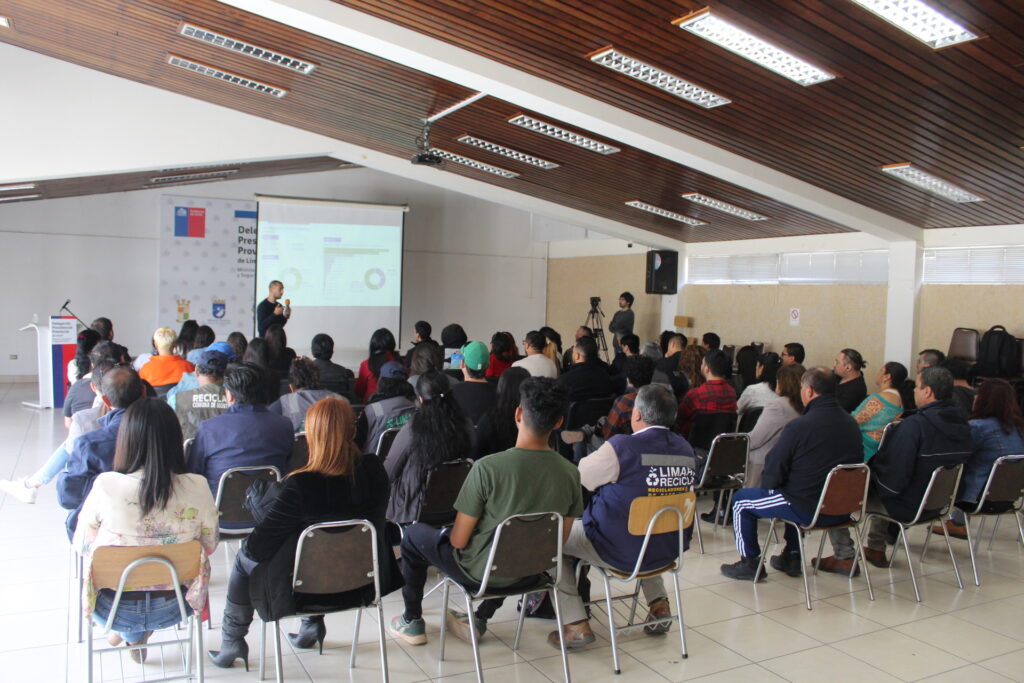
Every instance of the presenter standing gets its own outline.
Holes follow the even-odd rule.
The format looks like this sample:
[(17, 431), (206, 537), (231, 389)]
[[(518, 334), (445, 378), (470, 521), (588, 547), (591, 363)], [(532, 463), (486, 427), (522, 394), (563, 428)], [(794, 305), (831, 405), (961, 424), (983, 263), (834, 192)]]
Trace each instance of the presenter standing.
[(628, 291), (621, 294), (618, 301), (619, 309), (613, 316), (608, 328), (612, 335), (613, 347), (616, 354), (621, 353), (621, 339), (624, 335), (633, 333), (635, 316), (632, 306), (635, 297)]
[(267, 298), (259, 303), (256, 312), (258, 336), (263, 337), (267, 329), (274, 324), (285, 325), (290, 317), (291, 313), (289, 301), (285, 299), (285, 304), (280, 304), (284, 291), (284, 284), (276, 279), (269, 283), (269, 293)]

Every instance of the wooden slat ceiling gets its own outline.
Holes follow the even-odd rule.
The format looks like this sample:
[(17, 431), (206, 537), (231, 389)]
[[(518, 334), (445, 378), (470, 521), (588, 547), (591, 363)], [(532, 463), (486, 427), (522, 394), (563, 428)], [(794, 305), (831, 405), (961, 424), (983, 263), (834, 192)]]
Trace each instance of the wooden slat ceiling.
[[(177, 192), (180, 186), (217, 181), (198, 178), (206, 175), (222, 177), (226, 180), (234, 180), (334, 170), (356, 166), (333, 157), (322, 156), (317, 157), (305, 157), (241, 163), (231, 163), (98, 175), (37, 181), (34, 189), (4, 191), (0, 185), (0, 206), (28, 200), (9, 200), (8, 198), (30, 195), (39, 195), (38, 199), (49, 199), (159, 188)], [(173, 176), (185, 176), (180, 181), (162, 182), (153, 182), (153, 178), (166, 178)], [(187, 176), (197, 176), (191, 179)]]
[[(926, 0), (973, 30), (983, 38), (935, 51), (849, 0), (572, 0), (545, 3), (502, 0), (474, 3), (451, 0), (334, 0), (340, 3), (448, 42), (684, 132), (865, 205), (924, 228), (1024, 223), (1024, 86), (1024, 4), (1019, 0)], [(835, 80), (804, 88), (673, 26), (670, 22), (709, 5), (713, 12), (839, 76)], [(706, 110), (587, 61), (586, 54), (608, 45), (731, 99), (733, 104)], [(878, 165), (907, 161), (987, 198), (983, 203), (959, 204), (934, 197), (878, 172)]]
[[(117, 4), (102, 0), (2, 0), (0, 11), (13, 20), (13, 30), (0, 30), (0, 40), (64, 60), (390, 154), (408, 158), (415, 150), (422, 119), (473, 94), (463, 87), (209, 0), (140, 0)], [(432, 133), (433, 145), (521, 173), (518, 178), (504, 179), (449, 162), (443, 172), (457, 173), (677, 239), (699, 241), (846, 232), (842, 226), (644, 152), (617, 144), (623, 151), (606, 157), (508, 125), (504, 120), (522, 110), (494, 98), (486, 98), (440, 121)], [(305, 75), (177, 35), (182, 20), (316, 63), (317, 69)], [(279, 99), (167, 65), (169, 52), (289, 90)], [(542, 170), (455, 142), (454, 137), (467, 132), (561, 163), (558, 169)], [(695, 190), (770, 217), (768, 221), (752, 222), (688, 203), (677, 195)], [(707, 225), (693, 228), (625, 206), (628, 200), (640, 200), (706, 221)]]

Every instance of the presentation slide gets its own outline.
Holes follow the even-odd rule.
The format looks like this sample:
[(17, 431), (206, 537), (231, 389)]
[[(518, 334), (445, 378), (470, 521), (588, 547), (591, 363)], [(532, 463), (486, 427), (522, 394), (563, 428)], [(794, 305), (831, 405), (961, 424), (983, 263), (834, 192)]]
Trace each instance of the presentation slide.
[(290, 300), (292, 315), (285, 327), (290, 346), (299, 353), (308, 355), (312, 337), (323, 331), (334, 338), (338, 362), (350, 363), (365, 356), (370, 336), (375, 329), (386, 326), (398, 339), (402, 288), (403, 208), (366, 205), (343, 202), (273, 199), (260, 197), (257, 234), (247, 237), (255, 242), (257, 264), (255, 306), (267, 296), (269, 283), (279, 279), (284, 285), (284, 299)]

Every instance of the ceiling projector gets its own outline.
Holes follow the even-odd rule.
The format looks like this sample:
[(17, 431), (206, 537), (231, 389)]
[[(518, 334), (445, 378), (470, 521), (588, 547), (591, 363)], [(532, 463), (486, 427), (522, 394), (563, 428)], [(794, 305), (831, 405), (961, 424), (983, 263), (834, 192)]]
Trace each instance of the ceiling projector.
[(419, 152), (413, 155), (409, 161), (414, 164), (438, 167), (443, 165), (444, 159), (440, 156), (428, 150)]

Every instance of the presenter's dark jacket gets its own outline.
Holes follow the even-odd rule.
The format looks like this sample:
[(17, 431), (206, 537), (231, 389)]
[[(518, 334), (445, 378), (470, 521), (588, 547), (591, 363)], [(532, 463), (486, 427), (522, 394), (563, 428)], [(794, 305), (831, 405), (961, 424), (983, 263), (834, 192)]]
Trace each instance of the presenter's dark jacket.
[(833, 396), (819, 396), (806, 405), (803, 415), (787, 424), (775, 445), (766, 456), (762, 477), (761, 486), (766, 489), (779, 491), (790, 505), (806, 515), (811, 515), (817, 504), (827, 476), (832, 468), (840, 464), (864, 463), (864, 456), (859, 427), (853, 417), (842, 408)]
[(81, 507), (90, 492), (95, 478), (101, 473), (112, 470), (118, 431), (125, 409), (115, 409), (99, 419), (99, 428), (81, 435), (75, 441), (64, 471), (59, 474), (56, 485), (59, 504), (66, 509), (72, 510), (66, 521), (69, 538), (73, 537)]
[(385, 511), (389, 495), (388, 478), (382, 465), (374, 454), (358, 456), (353, 476), (328, 476), (318, 472), (302, 472), (288, 477), (283, 481), (278, 495), (252, 533), (244, 542), (243, 551), (250, 559), (258, 563), (251, 575), (250, 593), (254, 606), (263, 620), (271, 620), (294, 614), (298, 610), (311, 611), (349, 608), (366, 605), (374, 599), (372, 578), (364, 588), (337, 594), (317, 595), (293, 593), (291, 581), (299, 533), (309, 525), (320, 522), (365, 519), (371, 522), (377, 531), (377, 554), (380, 572), (381, 593), (386, 595), (402, 587), (403, 583), (395, 557), (386, 541), (385, 526)]
[(278, 304), (270, 302), (269, 299), (264, 299), (257, 307), (256, 313), (257, 315), (257, 322), (258, 336), (263, 337), (268, 327), (274, 324), (279, 324), (283, 326), (287, 323), (287, 319), (283, 314), (275, 315), (274, 310)]

